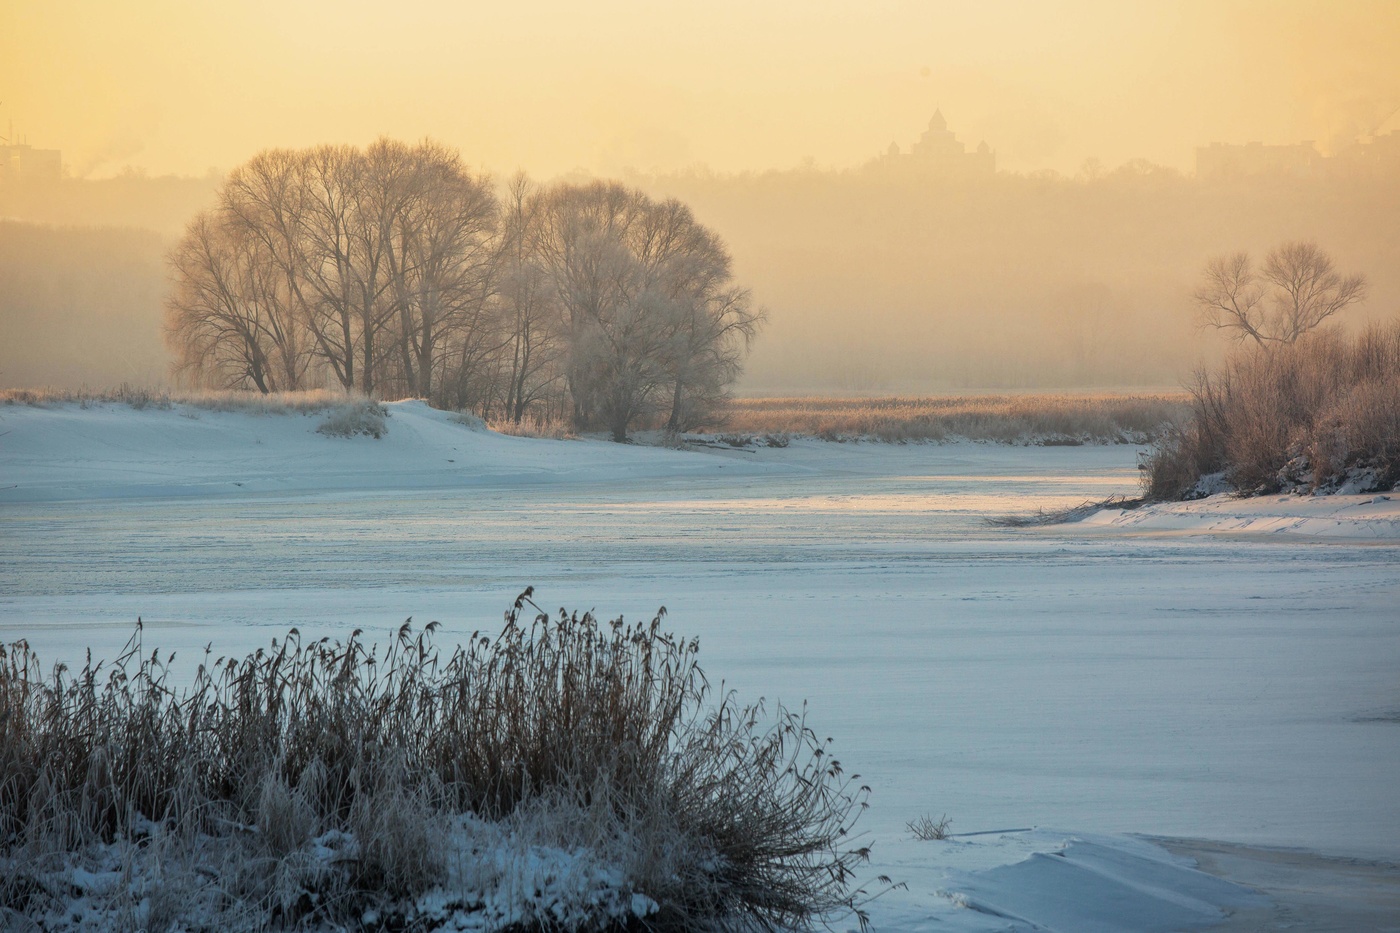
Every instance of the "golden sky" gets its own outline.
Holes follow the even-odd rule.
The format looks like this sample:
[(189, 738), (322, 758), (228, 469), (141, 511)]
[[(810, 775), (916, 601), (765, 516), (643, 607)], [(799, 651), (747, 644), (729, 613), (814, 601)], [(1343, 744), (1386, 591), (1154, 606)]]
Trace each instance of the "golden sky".
[(229, 169), (264, 147), (430, 136), (460, 148), (469, 162), (503, 174), (521, 168), (544, 177), (570, 171), (669, 170), (704, 164), (717, 171), (860, 164), (896, 141), (905, 147), (920, 134), (937, 106), (969, 147), (985, 138), (1005, 169), (1074, 171), (1091, 155), (1111, 166), (1137, 156), (1189, 170), (1195, 146), (1215, 140), (1285, 142), (1316, 138), (1323, 149), (1385, 121), (1383, 130), (1400, 128), (1400, 2), (1393, 0), (1146, 2), (931, 2), (788, 0), (513, 2), (314, 0), (3, 0), (0, 4), (0, 134), (10, 119), (32, 145), (60, 149), (75, 175), (108, 176), (129, 165), (157, 174)]

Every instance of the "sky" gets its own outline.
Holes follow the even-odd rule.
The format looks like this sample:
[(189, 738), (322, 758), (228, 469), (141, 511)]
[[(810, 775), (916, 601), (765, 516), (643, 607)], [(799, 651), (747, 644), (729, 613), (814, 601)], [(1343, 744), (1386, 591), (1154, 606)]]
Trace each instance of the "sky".
[(262, 148), (428, 136), (459, 148), (470, 163), (502, 175), (520, 169), (545, 177), (568, 173), (668, 172), (703, 167), (719, 172), (860, 165), (895, 142), (908, 147), (938, 107), (968, 147), (987, 140), (1003, 170), (1074, 172), (1091, 156), (1110, 166), (1138, 157), (1190, 171), (1195, 147), (1212, 141), (1317, 142), (1324, 152), (1369, 130), (1400, 129), (1400, 6), (1395, 0), (1148, 2), (897, 2), (893, 0), (746, 2), (462, 2), (458, 0), (246, 0), (216, 3), (191, 0), (7, 0), (0, 7), (0, 134), (9, 125), (32, 146), (61, 149), (70, 171), (79, 177), (106, 177), (130, 167), (153, 174), (196, 175), (233, 168)]

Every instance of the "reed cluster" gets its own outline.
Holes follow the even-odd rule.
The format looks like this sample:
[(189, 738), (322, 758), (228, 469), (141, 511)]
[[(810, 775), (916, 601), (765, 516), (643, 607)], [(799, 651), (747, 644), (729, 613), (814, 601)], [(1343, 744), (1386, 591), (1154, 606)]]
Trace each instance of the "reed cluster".
[(1232, 355), (1217, 372), (1199, 372), (1190, 387), (1193, 417), (1165, 435), (1143, 462), (1144, 488), (1150, 499), (1192, 498), (1216, 490), (1211, 476), (1242, 494), (1263, 494), (1282, 490), (1327, 491), (1349, 486), (1360, 492), (1392, 488), (1400, 477), (1400, 321), (1383, 326), (1373, 326), (1352, 337), (1335, 331), (1310, 334), (1293, 344), (1249, 348)]
[[(305, 641), (296, 631), (245, 658), (204, 658), (185, 687), (176, 687), (174, 657), (145, 651), (140, 627), (117, 661), (45, 673), (24, 641), (0, 648), (0, 920), (62, 930), (77, 889), (107, 917), (126, 916), (150, 929), (438, 929), (449, 914), (484, 929), (734, 928), (802, 926), (856, 906), (851, 871), (867, 855), (847, 835), (867, 789), (856, 789), (799, 712), (740, 704), (722, 689), (715, 701), (697, 659), (698, 643), (662, 631), (662, 614), (645, 624), (599, 621), (590, 614), (540, 612), (526, 592), (509, 611), (499, 636), (476, 634), (447, 653), (434, 644), (435, 622), (416, 633), (407, 622), (381, 650), (356, 632), (347, 641)], [(95, 894), (72, 881), (80, 874), (116, 879)]]

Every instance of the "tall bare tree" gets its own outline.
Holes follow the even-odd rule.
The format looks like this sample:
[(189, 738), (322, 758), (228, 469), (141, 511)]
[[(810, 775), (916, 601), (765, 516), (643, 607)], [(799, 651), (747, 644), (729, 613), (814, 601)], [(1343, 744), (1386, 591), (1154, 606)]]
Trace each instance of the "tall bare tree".
[(178, 351), (178, 367), (210, 382), (233, 388), (251, 387), (263, 393), (299, 387), (309, 361), (278, 270), (261, 243), (218, 210), (198, 214), (170, 256), (177, 283), (167, 302), (167, 331)]
[(667, 336), (668, 344), (662, 358), (670, 385), (669, 412), (665, 427), (673, 433), (694, 427), (710, 417), (726, 398), (726, 390), (741, 372), (743, 356), (764, 320), (762, 312), (753, 308), (749, 291), (732, 284), (731, 260), (720, 238), (696, 221), (688, 207), (673, 199), (652, 207), (643, 226), (647, 233), (643, 255), (652, 259), (654, 280), (665, 295), (668, 317)]
[(1266, 255), (1262, 269), (1256, 271), (1246, 251), (1213, 258), (1206, 263), (1201, 284), (1194, 296), (1201, 309), (1207, 325), (1226, 331), (1236, 340), (1251, 340), (1261, 346), (1293, 343), (1344, 309), (1365, 299), (1369, 286), (1363, 275), (1343, 276), (1335, 270), (1331, 257), (1313, 242), (1295, 241), (1278, 246)]
[(562, 377), (559, 366), (562, 338), (558, 309), (539, 253), (544, 197), (523, 174), (517, 174), (508, 185), (502, 209), (502, 233), (498, 263), (500, 278), (499, 292), (504, 321), (509, 328), (508, 359), (503, 360), (505, 386), (504, 409), (506, 417), (518, 425), (528, 408), (554, 390)]
[(405, 391), (412, 396), (431, 397), (445, 339), (453, 341), (460, 364), (463, 351), (471, 358), (479, 348), (501, 342), (490, 326), (488, 305), (495, 283), (497, 202), (487, 180), (471, 176), (456, 153), (426, 141), (411, 149), (381, 140), (382, 159), (398, 158), (406, 166), (393, 183), (402, 191), (393, 199), (384, 238), (384, 249), (397, 317), (396, 337)]

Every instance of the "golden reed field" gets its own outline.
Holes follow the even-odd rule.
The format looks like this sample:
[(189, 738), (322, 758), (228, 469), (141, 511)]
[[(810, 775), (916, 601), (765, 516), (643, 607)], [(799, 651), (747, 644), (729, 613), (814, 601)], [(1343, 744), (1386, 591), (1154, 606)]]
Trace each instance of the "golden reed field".
[(1166, 425), (1178, 422), (1190, 413), (1188, 393), (1132, 394), (1099, 393), (848, 398), (782, 397), (733, 399), (725, 413), (724, 430), (736, 433), (809, 435), (831, 440), (865, 438), (892, 442), (942, 440), (956, 437), (1003, 442), (1037, 439), (1060, 439), (1068, 441), (1121, 441), (1148, 440), (1157, 436)]

